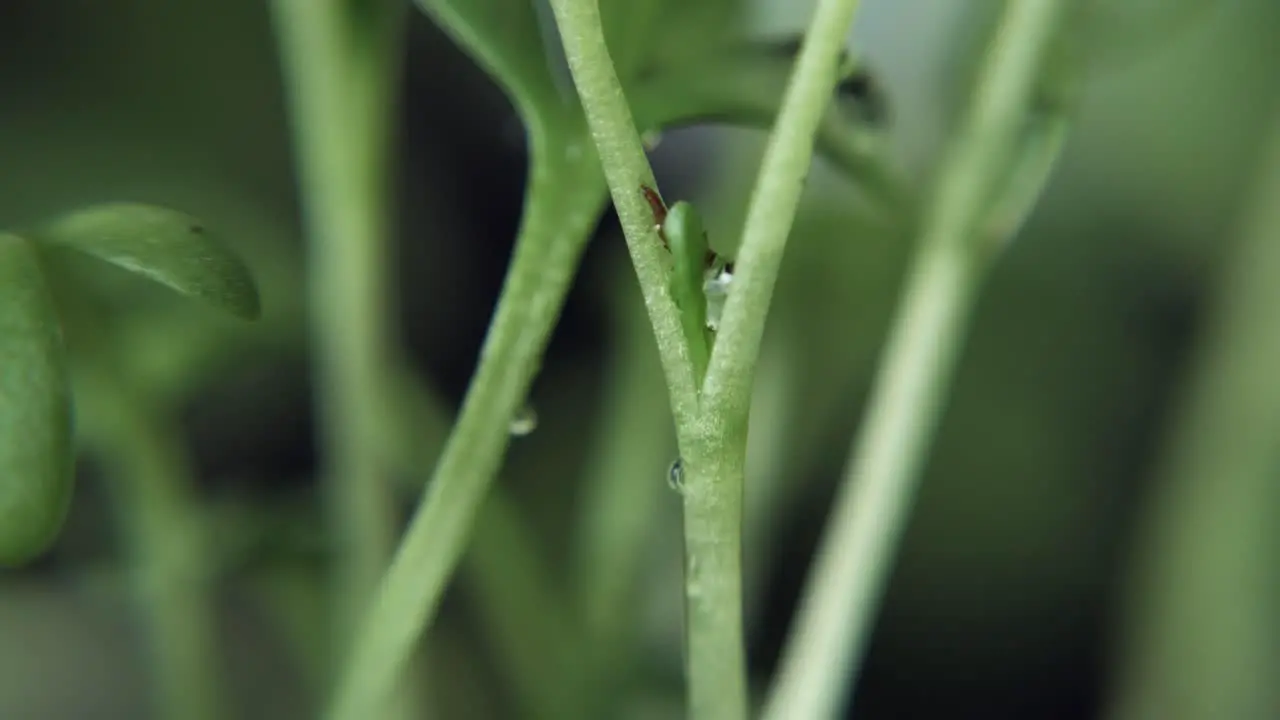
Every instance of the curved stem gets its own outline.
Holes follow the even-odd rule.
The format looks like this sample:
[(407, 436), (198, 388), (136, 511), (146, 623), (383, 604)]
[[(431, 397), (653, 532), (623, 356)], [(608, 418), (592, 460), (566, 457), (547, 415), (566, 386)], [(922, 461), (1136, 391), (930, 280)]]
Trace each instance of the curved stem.
[(1028, 110), (1044, 53), (1067, 3), (1062, 0), (1019, 0), (1007, 3), (969, 111), (939, 172), (935, 194), (922, 226), (921, 250), (909, 278), (868, 408), (866, 424), (857, 441), (847, 475), (836, 500), (775, 684), (765, 707), (764, 718), (835, 717), (845, 699), (865, 647), (876, 608), (906, 521), (930, 438), (943, 406), (943, 400), (990, 246), (975, 241), (987, 227), (983, 223), (990, 208), (990, 189), (1006, 168)]
[[(541, 542), (501, 485), (491, 488), (477, 518), (459, 577), (495, 653), (494, 663), (510, 685), (520, 717), (577, 719), (586, 703), (581, 690), (585, 685), (584, 642), (571, 619), (576, 605), (549, 568)], [(418, 492), (430, 481), (430, 469), (437, 459), (452, 420), (436, 393), (420, 378), (405, 372), (398, 381), (397, 436), (393, 443), (404, 490)]]
[(132, 558), (132, 570), (136, 589), (150, 625), (152, 664), (157, 679), (157, 717), (210, 720), (221, 717), (214, 607), (210, 598), (213, 582), (205, 525), (193, 497), (194, 481), (183, 442), (175, 433), (176, 422), (151, 407), (146, 397), (133, 391), (103, 368), (82, 368), (76, 377), (83, 438), (105, 466), (110, 491)]
[(509, 440), (508, 427), (523, 403), (573, 278), (582, 251), (597, 220), (603, 193), (597, 160), (577, 133), (553, 136), (533, 132), (530, 182), (522, 228), (504, 289), (462, 410), (419, 508), (364, 619), (328, 717), (341, 720), (379, 717), (386, 697), (432, 615), (463, 552), (474, 518), (498, 469)]
[(387, 205), (393, 98), (398, 76), (400, 10), (396, 2), (372, 2), (355, 18), (350, 4), (339, 0), (276, 0), (275, 9), (282, 60), (290, 90), (307, 231), (310, 237), (309, 282), (324, 467), (331, 519), (336, 536), (337, 570), (336, 646), (340, 656), (350, 641), (354, 623), (370, 598), (390, 556), (396, 524), (388, 464), (381, 442), (390, 337)]

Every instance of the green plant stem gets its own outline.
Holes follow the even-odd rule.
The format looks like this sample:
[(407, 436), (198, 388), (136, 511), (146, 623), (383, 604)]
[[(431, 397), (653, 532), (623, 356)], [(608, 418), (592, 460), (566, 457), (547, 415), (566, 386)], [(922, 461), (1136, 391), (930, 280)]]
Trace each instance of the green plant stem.
[(693, 718), (720, 718), (730, 720), (748, 717), (748, 705), (742, 601), (742, 486), (745, 473), (745, 422), (724, 425), (724, 431), (711, 438), (682, 441), (685, 578), (686, 664), (689, 716)]
[(107, 470), (108, 486), (132, 560), (135, 589), (149, 625), (152, 667), (156, 675), (156, 716), (184, 720), (213, 720), (223, 716), (218, 683), (212, 568), (203, 519), (196, 506), (191, 469), (181, 438), (176, 435), (176, 421), (152, 408), (147, 397), (132, 390), (103, 367), (83, 367), (76, 378), (82, 437)]
[(742, 718), (748, 715), (742, 630), (742, 525), (747, 433), (750, 399), (763, 330), (783, 253), (813, 155), (815, 139), (838, 78), (838, 67), (846, 36), (858, 6), (857, 0), (823, 0), (817, 7), (770, 136), (749, 207), (738, 259), (734, 292), (729, 297), (704, 384), (700, 423), (693, 440), (681, 444), (688, 473), (685, 484), (686, 603), (691, 713), (693, 717)]
[(1200, 720), (1274, 716), (1280, 697), (1274, 681), (1280, 666), (1280, 626), (1276, 614), (1280, 585), (1274, 552), (1279, 538), (1276, 508), (1280, 507), (1280, 461), (1275, 440), (1280, 432), (1280, 385), (1274, 379), (1280, 358), (1280, 327), (1275, 314), (1280, 300), (1280, 168), (1280, 124), (1276, 124), (1264, 150), (1262, 172), (1239, 243), (1233, 248), (1183, 407), (1170, 434), (1133, 567), (1133, 583), (1116, 705), (1108, 715), (1119, 720)]
[(652, 212), (641, 191), (642, 186), (657, 187), (645, 151), (605, 43), (597, 0), (550, 0), (569, 65), (628, 246), (653, 328), (669, 389), (673, 413), (678, 427), (689, 427), (695, 422), (698, 408), (697, 387), (677, 309), (669, 290), (668, 272)]
[(371, 2), (358, 9), (346, 0), (277, 0), (275, 7), (278, 37), (291, 101), (310, 252), (308, 274), (324, 469), (337, 555), (336, 644), (339, 658), (350, 641), (354, 623), (370, 598), (390, 556), (396, 526), (387, 459), (381, 444), (386, 375), (390, 338), (387, 206), (393, 99), (398, 77), (400, 11), (396, 2)]
[[(848, 0), (822, 2), (773, 133), (725, 321), (713, 355), (722, 378), (715, 383), (709, 373), (701, 408), (678, 318), (666, 285), (650, 212), (637, 190), (653, 177), (605, 44), (597, 4), (591, 0), (552, 0), (569, 64), (627, 237), (636, 271), (647, 303), (670, 391), (684, 469), (686, 572), (687, 674), (691, 718), (741, 718), (748, 714), (741, 609), (741, 511), (751, 373), (783, 247), (798, 201), (803, 176), (808, 172), (815, 136), (837, 80), (837, 65), (844, 38), (857, 4)], [(728, 391), (715, 392), (729, 374)], [(747, 306), (740, 301), (745, 296), (754, 300)]]
[[(479, 514), (461, 572), (464, 591), (475, 608), (495, 654), (494, 662), (511, 686), (519, 717), (565, 719), (582, 717), (587, 664), (582, 660), (584, 643), (571, 618), (576, 605), (561, 586), (547, 564), (540, 542), (500, 485), (491, 489)], [(425, 486), (453, 420), (436, 393), (422, 379), (405, 372), (399, 382), (398, 437), (394, 443), (405, 490), (419, 492)]]
[(746, 714), (745, 656), (741, 620), (741, 479), (745, 421), (735, 423), (739, 431), (725, 423), (703, 423), (699, 417), (696, 376), (663, 265), (653, 215), (641, 193), (641, 186), (654, 186), (653, 175), (606, 46), (596, 0), (552, 0), (552, 5), (571, 71), (623, 227), (653, 328), (667, 381), (684, 467), (687, 665), (690, 718), (744, 718)]
[(500, 464), (509, 440), (509, 423), (522, 406), (562, 306), (582, 252), (598, 218), (604, 192), (598, 164), (581, 134), (551, 135), (538, 130), (531, 133), (531, 170), (524, 218), (512, 263), (473, 379), (460, 414), (420, 506), (366, 616), (328, 716), (336, 720), (361, 720), (379, 716), (388, 692), (433, 614), (465, 547), (473, 521)]
[(736, 264), (734, 292), (728, 297), (703, 390), (706, 414), (711, 417), (746, 417), (766, 318), (786, 244), (813, 156), (816, 135), (837, 83), (844, 42), (859, 4), (858, 0), (820, 0), (813, 16), (766, 147), (759, 174), (751, 196)]
[(1006, 168), (1028, 110), (1044, 53), (1068, 4), (1062, 0), (1018, 0), (1007, 3), (968, 111), (940, 169), (934, 195), (922, 223), (920, 251), (908, 279), (867, 412), (867, 421), (854, 447), (849, 470), (818, 551), (798, 616), (764, 713), (764, 718), (833, 717), (839, 712), (860, 662), (874, 615), (912, 501), (927, 448), (943, 406), (943, 396), (955, 364), (968, 317), (987, 262), (980, 239), (992, 185)]

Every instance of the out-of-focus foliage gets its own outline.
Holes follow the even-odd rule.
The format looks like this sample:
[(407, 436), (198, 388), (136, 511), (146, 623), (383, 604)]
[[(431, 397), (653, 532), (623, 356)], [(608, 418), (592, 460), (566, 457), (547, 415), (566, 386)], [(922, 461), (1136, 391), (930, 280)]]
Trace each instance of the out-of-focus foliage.
[[(1280, 6), (1267, 0), (1221, 3), (1134, 54), (1121, 51), (1130, 36), (1108, 21), (1084, 86), (1080, 116), (1048, 193), (986, 287), (856, 701), (863, 717), (1010, 716), (1097, 717), (1132, 522), (1160, 490), (1152, 473), (1214, 271), (1233, 244), (1235, 224), (1265, 129), (1275, 124)], [(128, 200), (184, 208), (216, 227), (252, 269), (262, 292), (263, 323), (233, 324), (192, 303), (156, 303), (155, 289), (110, 274), (76, 273), (100, 300), (88, 322), (114, 339), (101, 353), (178, 416), (201, 480), (199, 492), (229, 556), (219, 589), (224, 662), (238, 717), (311, 717), (307, 692), (322, 686), (325, 548), (315, 498), (295, 203), (277, 69), (266, 10), (254, 1), (54, 3), (21, 0), (0, 6), (0, 217), (16, 228), (100, 200)], [(908, 254), (909, 238), (868, 211), (862, 194), (820, 160), (795, 228), (769, 323), (751, 444), (748, 556), (753, 670), (759, 680), (769, 668), (859, 414)], [(644, 323), (625, 324), (639, 302), (617, 232), (607, 223), (591, 249), (531, 399), (540, 416), (537, 432), (514, 443), (502, 479), (557, 590), (577, 586), (581, 537), (608, 537), (578, 514), (592, 502), (587, 483), (611, 472), (654, 482), (635, 502), (657, 508), (629, 592), (618, 594), (641, 619), (623, 626), (644, 648), (624, 693), (656, 706), (679, 694), (679, 521), (662, 476), (672, 459), (664, 394)], [(429, 462), (474, 363), (517, 227), (524, 170), (520, 129), (490, 79), (421, 13), (413, 13), (404, 87), (398, 259), (400, 327), (411, 360), (433, 385), (422, 392), (437, 409), (414, 447)], [(141, 717), (149, 663), (127, 595), (127, 572), (96, 460), (86, 456), (80, 490), (54, 555), (35, 569), (0, 576), (0, 669), (0, 717)], [(868, 0), (858, 35), (891, 100), (893, 149), (912, 178), (921, 179), (965, 89), (970, 14), (933, 3)], [(538, 635), (492, 622), (481, 596), (506, 554), (480, 543), (432, 634), (429, 686), (445, 716), (510, 717), (522, 691), (510, 689), (502, 654)], [(654, 154), (660, 178), (702, 202), (715, 249), (732, 252), (762, 133), (670, 133)], [(645, 13), (675, 51), (697, 52), (700, 38), (683, 36), (672, 3), (602, 3), (612, 33), (642, 25), (621, 12)], [(800, 3), (775, 3), (775, 17), (798, 14), (778, 35), (802, 26)]]
[(82, 209), (61, 216), (25, 233), (48, 248), (64, 248), (76, 250), (152, 280), (177, 292), (206, 302), (233, 315), (246, 319), (256, 319), (261, 312), (259, 296), (250, 274), (238, 257), (228, 252), (221, 242), (210, 237), (202, 223), (194, 217), (168, 209), (129, 203), (111, 203)]
[(61, 327), (36, 248), (24, 238), (0, 232), (0, 380), (0, 566), (20, 565), (47, 548), (54, 540), (69, 507), (72, 486), (71, 409), (67, 365)]

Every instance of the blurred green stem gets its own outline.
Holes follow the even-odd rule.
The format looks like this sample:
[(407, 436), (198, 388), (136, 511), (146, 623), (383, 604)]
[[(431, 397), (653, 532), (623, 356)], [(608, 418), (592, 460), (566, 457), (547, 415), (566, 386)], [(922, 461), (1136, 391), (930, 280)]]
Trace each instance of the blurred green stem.
[[(546, 562), (543, 545), (518, 511), (511, 497), (499, 486), (491, 489), (476, 521), (473, 539), (466, 553), (461, 579), (493, 648), (495, 664), (513, 688), (519, 717), (571, 720), (582, 716), (586, 671), (582, 639), (572, 620), (575, 605)], [(398, 382), (400, 402), (397, 426), (396, 455), (405, 490), (420, 492), (426, 485), (452, 421), (439, 396), (421, 378), (405, 373)]]
[(833, 717), (839, 713), (858, 668), (899, 539), (904, 528), (930, 438), (944, 404), (942, 399), (959, 352), (963, 334), (987, 261), (988, 244), (981, 242), (991, 189), (1007, 169), (1026, 118), (1045, 54), (1068, 4), (1063, 0), (1010, 0), (996, 31), (967, 114), (939, 171), (934, 195), (923, 216), (919, 254), (911, 271), (852, 460), (816, 558), (794, 628), (764, 712), (764, 718)]
[(598, 162), (577, 125), (555, 132), (536, 124), (531, 130), (530, 176), (524, 216), (512, 263), (479, 362), (459, 416), (417, 512), (362, 625), (328, 717), (338, 720), (361, 720), (380, 716), (389, 690), (437, 608), (442, 594), (464, 551), (474, 519), (499, 468), (509, 440), (509, 424), (524, 402), (571, 284), (583, 249), (598, 219), (604, 192)]
[(573, 599), (552, 581), (555, 576), (545, 562), (540, 544), (509, 497), (495, 489), (489, 496), (477, 520), (472, 545), (467, 555), (463, 575), (470, 598), (482, 617), (485, 631), (518, 701), (518, 717), (534, 720), (569, 720), (596, 716), (584, 712), (589, 702), (587, 675), (589, 659), (573, 609)]
[(387, 261), (389, 160), (395, 91), (398, 85), (403, 7), (394, 0), (355, 3), (347, 0), (276, 0), (274, 7), (280, 51), (291, 102), (306, 228), (310, 237), (309, 284), (322, 451), (337, 555), (336, 657), (344, 657), (357, 619), (368, 603), (391, 554), (397, 522), (389, 482), (389, 462), (382, 444), (391, 320), (388, 298), (391, 286)]
[(179, 720), (213, 720), (223, 717), (215, 636), (212, 566), (203, 518), (196, 506), (191, 469), (175, 419), (155, 409), (144, 395), (134, 391), (104, 367), (87, 366), (77, 369), (76, 386), (82, 436), (92, 453), (102, 461), (121, 530), (131, 554), (135, 588), (150, 626), (151, 666), (157, 681), (157, 717)]
[(1169, 438), (1133, 567), (1135, 576), (1116, 703), (1109, 716), (1121, 720), (1200, 720), (1274, 717), (1280, 705), (1275, 679), (1280, 671), (1280, 575), (1275, 562), (1279, 533), (1280, 481), (1280, 383), (1275, 382), (1280, 353), (1280, 202), (1280, 123), (1264, 146), (1262, 170), (1239, 241), (1221, 278), (1220, 291), (1182, 408)]
[(664, 479), (673, 451), (668, 407), (656, 389), (661, 388), (661, 370), (652, 349), (652, 334), (633, 286), (623, 282), (632, 272), (629, 267), (619, 266), (609, 289), (613, 333), (612, 354), (598, 438), (591, 444), (575, 542), (579, 596), (592, 653), (594, 718), (616, 709), (619, 686), (627, 678), (626, 665), (635, 659), (635, 647), (639, 635), (636, 620), (643, 615), (642, 573), (653, 556), (653, 531), (664, 496), (670, 492)]

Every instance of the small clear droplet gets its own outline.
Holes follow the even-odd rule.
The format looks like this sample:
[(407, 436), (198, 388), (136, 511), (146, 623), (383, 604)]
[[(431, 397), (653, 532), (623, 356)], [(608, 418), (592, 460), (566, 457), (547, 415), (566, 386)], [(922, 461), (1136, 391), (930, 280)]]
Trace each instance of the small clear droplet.
[(707, 325), (710, 330), (717, 332), (734, 276), (730, 265), (725, 264), (710, 271), (704, 285), (704, 293), (707, 298)]
[(512, 437), (523, 437), (529, 435), (537, 428), (538, 420), (536, 411), (531, 405), (527, 405), (518, 412), (509, 425), (509, 432)]
[(669, 487), (677, 492), (683, 492), (684, 488), (684, 471), (681, 458), (677, 458), (669, 467), (667, 475), (667, 480)]
[(655, 130), (643, 133), (641, 139), (644, 148), (648, 151), (652, 151), (656, 149), (661, 142), (663, 136), (661, 132)]

